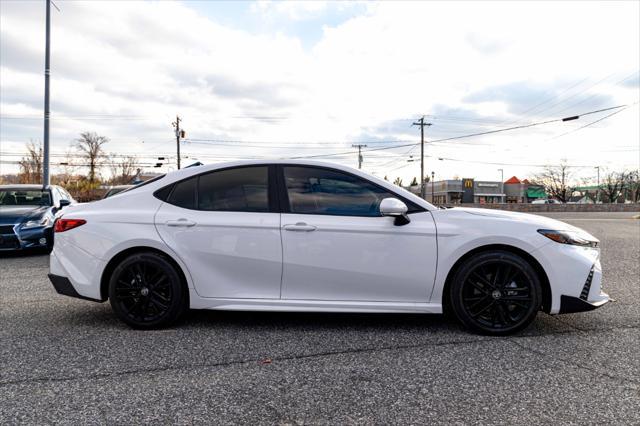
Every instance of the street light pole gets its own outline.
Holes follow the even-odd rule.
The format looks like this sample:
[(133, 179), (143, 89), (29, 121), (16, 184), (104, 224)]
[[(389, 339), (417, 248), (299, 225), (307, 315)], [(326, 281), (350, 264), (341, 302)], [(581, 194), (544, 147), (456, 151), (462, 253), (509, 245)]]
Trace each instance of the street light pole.
[(434, 199), (435, 195), (434, 194), (434, 181), (435, 173), (433, 170), (431, 173), (431, 179), (432, 199), (432, 203), (434, 203), (435, 205)]
[(49, 137), (50, 101), (49, 90), (50, 70), (50, 18), (51, 0), (46, 0), (46, 33), (45, 56), (45, 82), (44, 105), (44, 120), (43, 151), (43, 171), (42, 182), (43, 186), (49, 185), (50, 181), (50, 172), (49, 168), (50, 164), (50, 142)]
[(598, 204), (600, 196), (600, 166), (596, 166), (595, 168), (597, 169), (597, 180), (596, 199), (596, 204)]
[(504, 189), (504, 172), (502, 168), (501, 169), (497, 169), (501, 172), (501, 183), (500, 187), (501, 195), (500, 194), (501, 202), (503, 203), (505, 202)]

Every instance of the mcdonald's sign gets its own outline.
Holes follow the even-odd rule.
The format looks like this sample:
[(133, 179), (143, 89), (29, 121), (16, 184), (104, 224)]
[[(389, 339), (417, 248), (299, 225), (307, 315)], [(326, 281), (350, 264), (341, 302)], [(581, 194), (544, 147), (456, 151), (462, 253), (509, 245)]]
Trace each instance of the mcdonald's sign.
[(462, 178), (462, 203), (474, 203), (474, 179), (466, 178)]

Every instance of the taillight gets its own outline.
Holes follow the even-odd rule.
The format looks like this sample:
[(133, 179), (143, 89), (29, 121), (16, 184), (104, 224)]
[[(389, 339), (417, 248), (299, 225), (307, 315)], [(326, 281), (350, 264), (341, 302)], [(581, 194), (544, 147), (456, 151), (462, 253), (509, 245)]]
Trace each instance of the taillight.
[(80, 219), (66, 219), (60, 218), (62, 219), (57, 219), (54, 226), (54, 230), (56, 233), (68, 231), (69, 230), (80, 226), (86, 223), (86, 220)]

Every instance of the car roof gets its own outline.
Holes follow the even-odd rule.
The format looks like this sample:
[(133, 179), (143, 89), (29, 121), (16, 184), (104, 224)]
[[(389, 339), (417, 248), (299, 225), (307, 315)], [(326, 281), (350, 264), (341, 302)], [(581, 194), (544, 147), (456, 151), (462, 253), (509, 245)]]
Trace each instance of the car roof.
[[(370, 174), (354, 168), (340, 164), (323, 161), (302, 159), (265, 159), (263, 160), (242, 160), (209, 164), (186, 168), (170, 172), (163, 176), (159, 179), (149, 183), (147, 189), (152, 191), (178, 181), (197, 175), (211, 171), (229, 168), (248, 166), (273, 165), (311, 166), (324, 167), (332, 169), (339, 170), (370, 180), (376, 183), (380, 186), (385, 187), (393, 192), (401, 192), (403, 196), (416, 204), (429, 210), (434, 210), (437, 208), (426, 201), (404, 189), (384, 180)], [(143, 182), (141, 186), (148, 182)]]

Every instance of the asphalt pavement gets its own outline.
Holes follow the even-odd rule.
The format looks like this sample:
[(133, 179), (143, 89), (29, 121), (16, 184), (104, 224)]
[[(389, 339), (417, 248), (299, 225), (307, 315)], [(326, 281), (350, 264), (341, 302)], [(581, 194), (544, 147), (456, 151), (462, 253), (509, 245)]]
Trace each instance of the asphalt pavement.
[(397, 315), (191, 312), (182, 325), (162, 331), (133, 331), (115, 319), (108, 303), (98, 304), (57, 295), (46, 278), (49, 257), (41, 255), (0, 257), (0, 424), (30, 423), (117, 424), (167, 423), (266, 424), (424, 424), (498, 424), (599, 423), (640, 424), (640, 220), (631, 219), (632, 214), (587, 214), (567, 213), (548, 215), (586, 229), (601, 240), (605, 288), (616, 301), (592, 312), (555, 316), (540, 313), (530, 328), (515, 336), (495, 338), (470, 334), (452, 321), (437, 315)]

